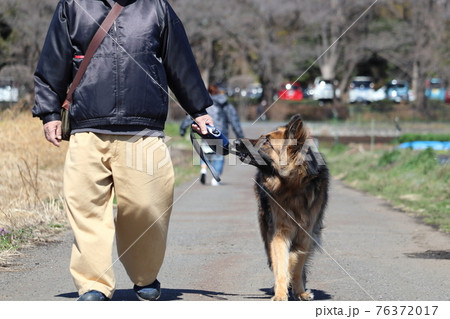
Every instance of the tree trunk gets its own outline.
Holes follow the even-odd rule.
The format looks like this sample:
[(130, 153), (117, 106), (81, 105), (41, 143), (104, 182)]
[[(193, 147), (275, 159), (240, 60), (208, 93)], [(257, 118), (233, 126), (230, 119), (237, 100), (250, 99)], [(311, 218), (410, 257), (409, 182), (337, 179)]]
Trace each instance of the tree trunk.
[(320, 68), (322, 77), (327, 80), (331, 80), (335, 79), (335, 64), (332, 60), (334, 59), (329, 59), (324, 63), (320, 64)]
[(425, 94), (425, 83), (426, 79), (422, 74), (421, 66), (420, 61), (416, 60), (413, 64), (413, 71), (412, 84), (414, 95), (416, 98), (414, 102), (415, 107), (422, 112), (425, 112), (427, 108), (427, 100)]

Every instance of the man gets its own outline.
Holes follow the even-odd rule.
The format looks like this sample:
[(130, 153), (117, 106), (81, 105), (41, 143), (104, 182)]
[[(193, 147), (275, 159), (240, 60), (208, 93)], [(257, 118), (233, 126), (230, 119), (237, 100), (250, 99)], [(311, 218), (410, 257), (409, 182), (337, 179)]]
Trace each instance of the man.
[[(206, 124), (214, 125), (205, 110), (212, 102), (202, 80), (182, 24), (166, 0), (118, 0), (124, 8), (96, 52), (73, 96), (73, 101), (69, 109), (72, 131), (64, 171), (64, 189), (65, 205), (75, 238), (72, 253), (70, 269), (81, 300), (109, 300), (114, 293), (115, 283), (111, 260), (113, 239), (115, 235), (120, 259), (133, 283), (138, 299), (155, 301), (160, 295), (160, 284), (156, 278), (164, 258), (169, 218), (173, 201), (173, 168), (162, 138), (168, 107), (168, 85), (181, 105), (197, 121), (193, 128), (206, 135)], [(32, 114), (43, 120), (46, 139), (56, 146), (60, 146), (61, 136), (60, 110), (68, 88), (94, 34), (114, 4), (113, 0), (60, 0), (50, 26), (35, 74), (35, 104)], [(113, 216), (113, 198), (117, 200), (117, 218)]]

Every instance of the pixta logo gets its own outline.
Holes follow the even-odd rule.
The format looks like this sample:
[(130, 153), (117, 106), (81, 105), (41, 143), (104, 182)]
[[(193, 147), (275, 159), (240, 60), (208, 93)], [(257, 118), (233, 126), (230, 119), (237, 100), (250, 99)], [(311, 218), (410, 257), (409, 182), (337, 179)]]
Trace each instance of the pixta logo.
[(170, 163), (170, 154), (165, 142), (169, 142), (170, 137), (164, 138), (164, 142), (161, 137), (155, 137), (149, 136), (151, 131), (146, 129), (140, 132), (128, 140), (126, 146), (126, 166), (146, 173), (150, 175), (154, 175), (155, 171)]

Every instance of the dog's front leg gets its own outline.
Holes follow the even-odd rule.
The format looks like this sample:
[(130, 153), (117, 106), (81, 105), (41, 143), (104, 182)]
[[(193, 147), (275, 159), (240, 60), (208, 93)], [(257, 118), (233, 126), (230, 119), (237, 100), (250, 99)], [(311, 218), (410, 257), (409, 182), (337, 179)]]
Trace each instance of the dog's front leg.
[(272, 269), (274, 273), (275, 280), (273, 301), (284, 301), (288, 300), (288, 285), (290, 281), (289, 268), (289, 249), (290, 243), (287, 238), (290, 238), (284, 234), (280, 233), (276, 233), (272, 239), (270, 243), (270, 250), (272, 265)]
[(292, 286), (294, 297), (298, 300), (302, 300), (309, 301), (314, 299), (314, 294), (309, 291), (305, 291), (305, 286), (306, 276), (304, 268), (306, 262), (309, 256), (309, 252), (298, 251), (298, 252), (291, 253), (291, 258), (292, 262), (291, 266)]

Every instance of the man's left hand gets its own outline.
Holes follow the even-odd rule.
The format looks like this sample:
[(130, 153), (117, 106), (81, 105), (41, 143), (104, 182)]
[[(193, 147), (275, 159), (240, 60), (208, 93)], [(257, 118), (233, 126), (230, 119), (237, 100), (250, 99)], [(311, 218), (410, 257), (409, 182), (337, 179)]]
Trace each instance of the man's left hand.
[(44, 133), (47, 140), (54, 145), (58, 147), (60, 146), (61, 139), (61, 121), (52, 121), (44, 124)]

